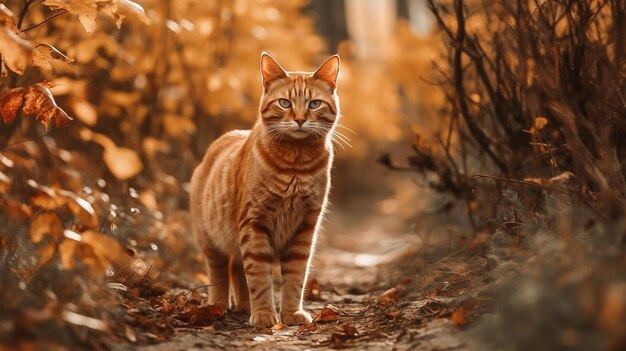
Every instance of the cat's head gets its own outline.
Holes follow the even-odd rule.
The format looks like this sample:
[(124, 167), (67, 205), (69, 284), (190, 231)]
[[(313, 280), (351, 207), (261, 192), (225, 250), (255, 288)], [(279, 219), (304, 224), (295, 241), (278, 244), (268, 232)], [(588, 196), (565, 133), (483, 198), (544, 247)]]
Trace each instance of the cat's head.
[(339, 116), (339, 105), (336, 92), (340, 61), (339, 56), (335, 55), (326, 60), (315, 72), (296, 72), (286, 71), (268, 54), (264, 52), (261, 56), (261, 72), (263, 84), (263, 92), (259, 108), (262, 127), (274, 138), (278, 140), (291, 139), (289, 140), (306, 139), (324, 140), (328, 134), (332, 132)]

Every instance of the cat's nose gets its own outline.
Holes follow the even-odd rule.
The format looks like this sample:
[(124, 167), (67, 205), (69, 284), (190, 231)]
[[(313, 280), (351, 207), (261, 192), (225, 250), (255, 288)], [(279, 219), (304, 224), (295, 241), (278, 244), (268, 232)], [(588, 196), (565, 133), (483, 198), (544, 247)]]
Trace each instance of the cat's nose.
[(306, 122), (306, 118), (300, 117), (302, 118), (294, 118), (294, 120), (298, 125), (300, 127)]

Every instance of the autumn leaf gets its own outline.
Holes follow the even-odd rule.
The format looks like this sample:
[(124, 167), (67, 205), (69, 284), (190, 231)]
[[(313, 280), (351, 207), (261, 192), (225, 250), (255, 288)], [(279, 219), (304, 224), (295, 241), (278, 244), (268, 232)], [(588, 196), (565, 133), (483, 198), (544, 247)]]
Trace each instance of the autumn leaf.
[(76, 218), (80, 224), (84, 225), (90, 228), (98, 228), (98, 219), (96, 213), (94, 209), (89, 202), (81, 198), (72, 192), (71, 191), (60, 189), (62, 190), (57, 190), (57, 194), (64, 197), (65, 202), (72, 213)]
[(81, 234), (81, 238), (82, 242), (90, 246), (93, 251), (95, 260), (94, 264), (101, 268), (105, 268), (113, 264), (123, 266), (129, 261), (129, 257), (119, 242), (113, 238), (95, 231), (88, 230)]
[(218, 318), (222, 316), (226, 312), (221, 307), (213, 305), (202, 306), (200, 307), (193, 305), (187, 310), (183, 312), (180, 316), (181, 320), (185, 321), (192, 325), (199, 326), (203, 325), (207, 325), (213, 322)]
[(14, 72), (21, 75), (23, 74), (31, 59), (31, 56), (35, 46), (31, 41), (23, 38), (17, 34), (10, 28), (6, 26), (2, 26), (0, 29), (0, 52), (2, 55), (5, 65)]
[(149, 25), (151, 22), (149, 18), (146, 15), (145, 11), (142, 6), (132, 1), (128, 0), (119, 0), (111, 4), (113, 6), (106, 6), (103, 8), (104, 12), (108, 14), (116, 20), (116, 24), (119, 29), (123, 20), (128, 16), (135, 17), (145, 24)]
[(119, 147), (109, 138), (102, 134), (92, 132), (84, 127), (80, 132), (81, 136), (84, 140), (91, 140), (101, 145), (104, 149), (103, 157), (105, 164), (111, 173), (119, 180), (127, 180), (139, 174), (143, 169), (143, 164), (139, 156), (134, 150), (123, 147)]
[(271, 328), (271, 330), (283, 330), (287, 328), (288, 327), (284, 324), (282, 323), (278, 323), (274, 325)]
[(88, 34), (90, 34), (95, 30), (96, 24), (95, 22), (97, 14), (97, 0), (45, 0), (43, 4), (54, 9), (64, 9), (74, 15), (78, 16), (80, 22)]
[(60, 219), (56, 213), (52, 212), (42, 212), (35, 217), (32, 221), (30, 226), (29, 233), (30, 238), (33, 243), (38, 243), (42, 241), (45, 236), (50, 236), (54, 241), (58, 241), (62, 237), (63, 233), (63, 228)]
[(16, 25), (14, 13), (3, 4), (0, 4), (0, 25), (7, 27), (15, 33), (16, 33), (20, 32)]
[(389, 289), (382, 294), (377, 298), (377, 303), (381, 305), (389, 305), (394, 304), (398, 302), (400, 297), (400, 293), (398, 289), (394, 287)]
[(75, 60), (68, 57), (61, 52), (53, 46), (49, 44), (45, 43), (39, 43), (32, 52), (32, 57), (33, 65), (45, 68), (48, 70), (52, 70), (51, 62), (55, 60), (69, 64), (75, 61)]
[(67, 126), (72, 119), (59, 107), (57, 106), (53, 96), (48, 88), (52, 85), (46, 81), (29, 86), (26, 90), (24, 96), (24, 101), (23, 112), (28, 115), (34, 115), (37, 120), (47, 129), (49, 122), (53, 120), (57, 128)]
[(69, 100), (69, 104), (74, 114), (80, 121), (89, 126), (94, 126), (97, 122), (98, 118), (98, 114), (94, 106), (86, 100), (74, 97)]
[(316, 322), (329, 322), (336, 321), (338, 320), (339, 310), (338, 308), (330, 304), (329, 304), (325, 306), (324, 306), (320, 313), (314, 320)]
[(11, 123), (15, 118), (18, 112), (23, 105), (25, 89), (23, 88), (16, 88), (5, 91), (0, 98), (0, 113), (5, 124)]

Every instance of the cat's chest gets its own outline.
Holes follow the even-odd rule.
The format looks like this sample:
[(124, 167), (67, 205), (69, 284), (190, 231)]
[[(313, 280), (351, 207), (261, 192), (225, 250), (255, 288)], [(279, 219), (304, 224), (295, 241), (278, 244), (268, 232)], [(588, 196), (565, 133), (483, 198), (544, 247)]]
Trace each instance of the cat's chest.
[(297, 229), (302, 223), (305, 217), (315, 206), (312, 202), (310, 196), (293, 195), (278, 199), (275, 205), (275, 211), (269, 214), (272, 222), (272, 241), (274, 246), (277, 251), (282, 251)]

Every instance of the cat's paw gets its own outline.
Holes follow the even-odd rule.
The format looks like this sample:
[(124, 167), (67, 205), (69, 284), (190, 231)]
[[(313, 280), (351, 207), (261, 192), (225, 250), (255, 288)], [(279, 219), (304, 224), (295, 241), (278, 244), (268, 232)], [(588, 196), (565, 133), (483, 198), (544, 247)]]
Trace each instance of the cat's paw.
[(281, 313), (281, 320), (283, 324), (291, 326), (298, 325), (306, 324), (312, 322), (312, 318), (309, 312), (302, 310), (298, 310), (300, 311)]
[(254, 327), (271, 327), (279, 322), (276, 313), (272, 311), (262, 310), (257, 310), (251, 314), (249, 322)]

